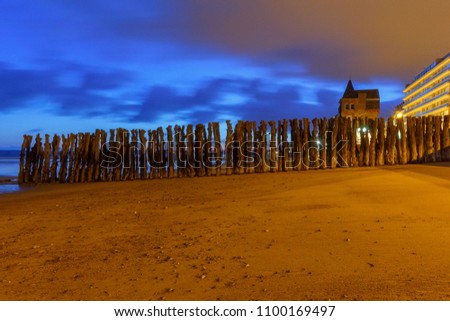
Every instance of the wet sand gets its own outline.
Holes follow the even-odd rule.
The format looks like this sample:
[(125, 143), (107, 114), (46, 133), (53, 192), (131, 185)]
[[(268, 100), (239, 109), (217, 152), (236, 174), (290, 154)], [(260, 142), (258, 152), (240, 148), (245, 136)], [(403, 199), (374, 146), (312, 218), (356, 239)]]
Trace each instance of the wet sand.
[(9, 300), (355, 300), (450, 300), (450, 168), (448, 163), (439, 166), (413, 165), (390, 167), (325, 170), (304, 172), (125, 182), (54, 185), (39, 186), (24, 192), (0, 195), (0, 299)]

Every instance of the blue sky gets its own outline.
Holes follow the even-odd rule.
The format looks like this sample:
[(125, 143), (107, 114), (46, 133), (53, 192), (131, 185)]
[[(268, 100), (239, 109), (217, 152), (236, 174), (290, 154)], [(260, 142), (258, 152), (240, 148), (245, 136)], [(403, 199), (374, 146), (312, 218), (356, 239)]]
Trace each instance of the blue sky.
[(97, 0), (0, 0), (0, 148), (18, 147), (21, 143), (23, 134), (80, 132), (121, 127), (149, 129), (170, 124), (181, 124), (244, 119), (253, 120), (313, 117), (333, 117), (337, 112), (338, 101), (350, 76), (356, 89), (379, 88), (384, 117), (401, 101), (404, 85), (436, 58), (448, 53), (450, 1), (420, 1), (290, 0), (144, 0), (113, 1)]

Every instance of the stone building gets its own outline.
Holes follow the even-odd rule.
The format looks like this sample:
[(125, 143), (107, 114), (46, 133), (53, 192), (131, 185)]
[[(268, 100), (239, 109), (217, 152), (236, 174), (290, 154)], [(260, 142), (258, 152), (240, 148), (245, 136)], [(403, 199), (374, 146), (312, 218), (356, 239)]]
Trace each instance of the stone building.
[(351, 80), (349, 80), (347, 86), (343, 95), (339, 102), (339, 116), (352, 118), (356, 117), (360, 117), (377, 118), (380, 112), (380, 98), (378, 89), (355, 90)]

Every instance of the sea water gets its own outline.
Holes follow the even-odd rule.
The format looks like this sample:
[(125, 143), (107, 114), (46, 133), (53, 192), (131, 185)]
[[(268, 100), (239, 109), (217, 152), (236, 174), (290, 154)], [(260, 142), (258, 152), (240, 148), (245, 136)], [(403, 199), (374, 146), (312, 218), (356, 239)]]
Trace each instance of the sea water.
[[(0, 190), (0, 194), (19, 191), (21, 188), (17, 182), (17, 178), (19, 170), (20, 160), (20, 152), (11, 150), (0, 150)], [(11, 180), (8, 182), (1, 182), (6, 179)]]

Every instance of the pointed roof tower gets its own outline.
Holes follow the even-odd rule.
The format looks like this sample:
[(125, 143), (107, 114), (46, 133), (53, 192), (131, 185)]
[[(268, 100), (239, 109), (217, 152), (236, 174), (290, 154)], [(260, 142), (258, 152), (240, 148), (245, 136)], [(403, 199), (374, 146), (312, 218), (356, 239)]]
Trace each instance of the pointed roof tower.
[(357, 92), (355, 91), (351, 80), (349, 80), (345, 91), (342, 98), (357, 98), (358, 96)]

